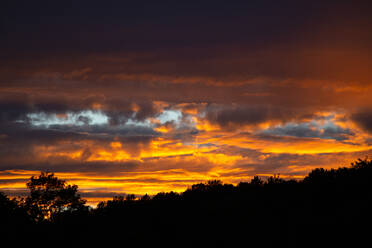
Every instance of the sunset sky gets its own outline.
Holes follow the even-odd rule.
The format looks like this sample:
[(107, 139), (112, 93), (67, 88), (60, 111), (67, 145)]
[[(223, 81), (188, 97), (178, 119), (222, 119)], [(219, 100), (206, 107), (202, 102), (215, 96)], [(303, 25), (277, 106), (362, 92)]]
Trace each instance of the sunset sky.
[(42, 171), (53, 172), (70, 184), (78, 184), (81, 195), (91, 204), (127, 193), (151, 195), (161, 191), (182, 191), (192, 184), (214, 179), (229, 183), (248, 181), (256, 174), (263, 177), (277, 174), (286, 179), (300, 179), (315, 167), (336, 168), (372, 154), (372, 3), (368, 1), (265, 1), (90, 1), (5, 1), (0, 4), (0, 191), (13, 195), (26, 195), (25, 181)]

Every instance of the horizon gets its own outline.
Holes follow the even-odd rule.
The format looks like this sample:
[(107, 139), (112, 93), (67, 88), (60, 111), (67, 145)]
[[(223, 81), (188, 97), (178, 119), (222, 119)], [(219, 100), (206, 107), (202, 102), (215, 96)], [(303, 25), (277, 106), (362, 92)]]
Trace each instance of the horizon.
[[(106, 191), (98, 192), (82, 192), (78, 189), (77, 193), (82, 199), (86, 201), (86, 205), (93, 209), (97, 208), (98, 204), (114, 200), (116, 196), (117, 197), (125, 197), (129, 195), (135, 195), (135, 200), (139, 200), (143, 196), (147, 195), (151, 198), (155, 196), (160, 193), (169, 193), (173, 192), (179, 194), (181, 194), (188, 190), (192, 189), (192, 186), (199, 184), (207, 184), (212, 181), (217, 181), (221, 183), (221, 185), (232, 185), (235, 187), (242, 183), (251, 183), (251, 181), (240, 181), (236, 183), (226, 183), (218, 179), (213, 180), (203, 181), (197, 182), (191, 185), (187, 185), (186, 188), (180, 189), (179, 190), (161, 191), (154, 192), (151, 194), (145, 193), (139, 194), (135, 194), (127, 192), (120, 194), (115, 194), (111, 192), (104, 192)], [(17, 201), (23, 201), (21, 200), (30, 197), (30, 190), (26, 188), (19, 190), (7, 189), (0, 191), (0, 193), (3, 193), (11, 199), (15, 199)], [(293, 180), (299, 182), (306, 178), (309, 174), (303, 176), (293, 177), (281, 177), (279, 172), (279, 174), (258, 174), (252, 177), (251, 180), (255, 177), (257, 177), (262, 180), (263, 183), (268, 182), (270, 178), (275, 178), (283, 180)], [(334, 167), (329, 170), (335, 169), (352, 168), (354, 163), (358, 161), (364, 161), (368, 163), (368, 156), (363, 160), (359, 158), (351, 163), (350, 166), (344, 166)], [(51, 173), (60, 180), (64, 180), (67, 185), (77, 185), (69, 183), (68, 178), (61, 178), (53, 172), (45, 172), (47, 173)], [(38, 176), (43, 172), (39, 172), (31, 176), (34, 177)], [(30, 181), (31, 177), (27, 179), (29, 180), (25, 180), (25, 184)], [(323, 168), (314, 168), (312, 171), (316, 169), (325, 169)]]
[(172, 191), (181, 192), (193, 184), (217, 179), (230, 184), (249, 181), (255, 176), (269, 177), (276, 174), (285, 179), (300, 179), (316, 168), (328, 169), (348, 166), (357, 159), (372, 156), (372, 34), (372, 4), (365, 1), (257, 1), (239, 1), (224, 3), (218, 1), (157, 3), (149, 1), (137, 2), (94, 1), (54, 3), (39, 1), (8, 2), (0, 11), (2, 18), (0, 49), (0, 185), (0, 191), (22, 196), (27, 192), (26, 180), (42, 171), (53, 172), (56, 176), (78, 186), (79, 192), (90, 204), (119, 195), (131, 194), (140, 195)]

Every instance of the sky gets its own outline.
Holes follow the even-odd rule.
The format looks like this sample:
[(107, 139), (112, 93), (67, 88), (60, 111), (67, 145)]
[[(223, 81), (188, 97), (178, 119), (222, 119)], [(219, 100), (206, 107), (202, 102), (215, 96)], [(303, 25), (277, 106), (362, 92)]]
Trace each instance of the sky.
[(287, 0), (277, 1), (102, 1), (1, 1), (0, 13), (0, 190), (11, 195), (25, 195), (27, 191), (25, 184), (30, 177), (43, 171), (54, 172), (56, 176), (79, 186), (79, 193), (91, 204), (110, 199), (115, 195), (136, 194), (155, 194), (162, 191), (183, 191), (193, 184), (215, 179), (234, 184), (251, 180), (253, 176), (267, 177), (276, 174), (285, 179), (301, 179), (314, 168), (336, 168), (350, 165), (352, 161), (372, 155), (372, 4), (368, 1), (291, 1)]

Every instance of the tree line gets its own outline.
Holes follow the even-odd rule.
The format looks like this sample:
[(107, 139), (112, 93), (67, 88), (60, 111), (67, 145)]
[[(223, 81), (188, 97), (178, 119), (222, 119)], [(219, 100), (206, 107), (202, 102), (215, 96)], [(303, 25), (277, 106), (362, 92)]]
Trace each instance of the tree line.
[(280, 243), (291, 246), (317, 245), (321, 242), (326, 242), (332, 245), (348, 242), (360, 242), (367, 238), (371, 230), (372, 212), (372, 159), (357, 160), (348, 167), (327, 170), (322, 168), (314, 169), (302, 180), (285, 180), (276, 175), (265, 180), (256, 176), (249, 182), (242, 182), (236, 185), (226, 184), (218, 180), (193, 185), (182, 193), (170, 192), (161, 192), (151, 197), (147, 195), (137, 197), (133, 195), (117, 196), (111, 200), (99, 203), (95, 209), (86, 206), (86, 201), (79, 196), (77, 186), (68, 184), (51, 173), (41, 172), (41, 175), (31, 177), (27, 184), (30, 194), (25, 198), (11, 198), (0, 192), (0, 220), (3, 239), (17, 239), (22, 236), (25, 241), (37, 238), (69, 244), (74, 243), (88, 244), (102, 241), (130, 245), (180, 245), (197, 246), (204, 245), (231, 246), (244, 244), (276, 246)]

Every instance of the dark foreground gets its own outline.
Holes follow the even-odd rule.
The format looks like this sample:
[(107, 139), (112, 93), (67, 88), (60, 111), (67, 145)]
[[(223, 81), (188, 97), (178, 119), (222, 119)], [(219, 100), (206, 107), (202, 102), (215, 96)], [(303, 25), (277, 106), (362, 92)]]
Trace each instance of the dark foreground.
[(137, 247), (158, 245), (177, 247), (211, 247), (215, 246), (234, 247), (272, 246), (284, 245), (288, 247), (321, 246), (326, 245), (333, 247), (343, 244), (348, 244), (354, 247), (369, 246), (372, 228), (372, 161), (359, 160), (350, 167), (333, 170), (315, 169), (303, 181), (288, 181), (273, 177), (264, 182), (257, 177), (249, 183), (241, 183), (236, 186), (224, 184), (218, 181), (211, 181), (205, 184), (197, 184), (180, 194), (172, 193), (160, 193), (152, 198), (145, 196), (140, 199), (135, 199), (131, 196), (124, 198), (119, 197), (99, 205), (97, 209), (79, 208), (72, 211), (60, 211), (48, 220), (37, 220), (30, 210), (15, 201), (11, 201), (4, 195), (0, 195), (1, 238), (3, 243), (10, 240), (12, 244), (34, 244), (41, 246), (67, 245), (72, 247), (94, 245), (98, 244)]

